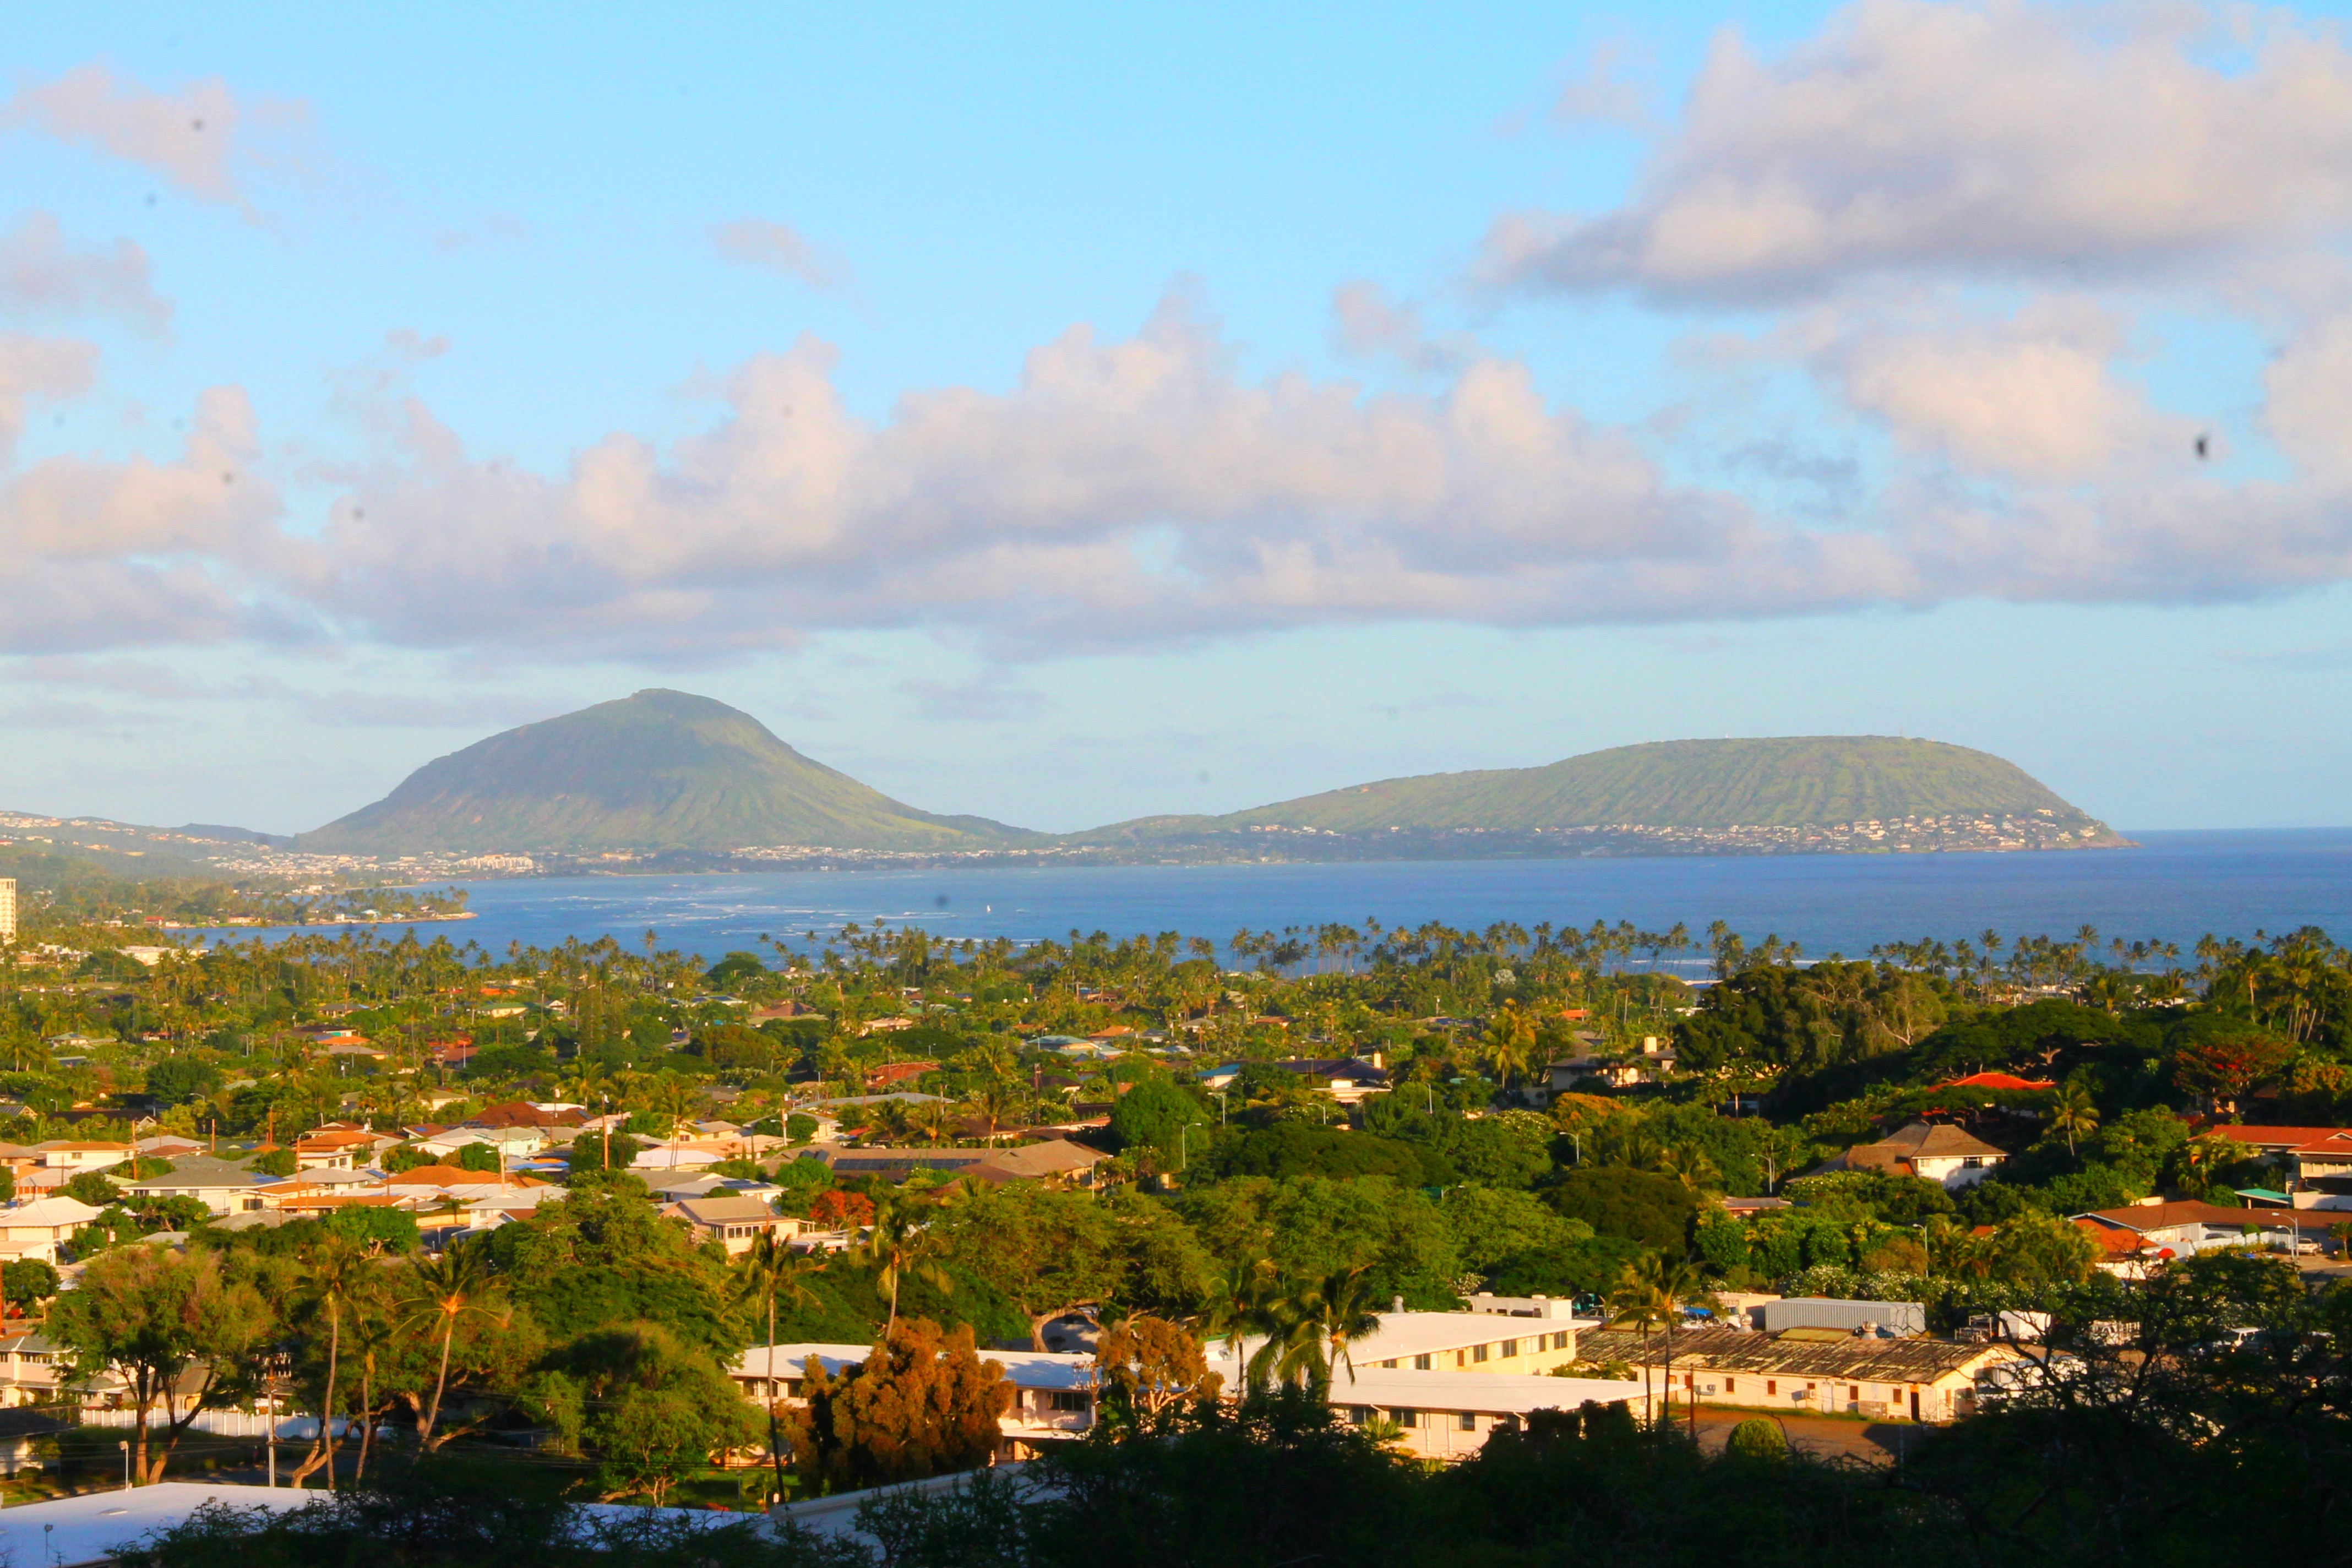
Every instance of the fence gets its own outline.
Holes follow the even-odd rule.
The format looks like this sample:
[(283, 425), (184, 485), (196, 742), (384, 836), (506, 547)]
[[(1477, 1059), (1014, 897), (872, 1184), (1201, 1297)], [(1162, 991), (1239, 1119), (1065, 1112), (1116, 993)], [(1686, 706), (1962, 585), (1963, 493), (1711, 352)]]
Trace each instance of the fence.
[[(287, 1416), (219, 1409), (208, 1409), (198, 1414), (193, 1424), (194, 1430), (224, 1436), (261, 1437), (268, 1436), (274, 1422), (283, 1422)], [(135, 1410), (85, 1407), (79, 1413), (80, 1424), (90, 1426), (130, 1428), (137, 1425), (138, 1414)], [(160, 1428), (168, 1423), (161, 1407), (149, 1412), (148, 1426)]]

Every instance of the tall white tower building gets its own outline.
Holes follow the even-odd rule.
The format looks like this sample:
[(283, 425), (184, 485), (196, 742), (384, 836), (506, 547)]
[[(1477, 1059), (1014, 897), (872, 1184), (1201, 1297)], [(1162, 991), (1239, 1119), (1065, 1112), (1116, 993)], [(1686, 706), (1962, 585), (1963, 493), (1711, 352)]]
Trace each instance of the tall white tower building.
[(14, 879), (0, 879), (0, 941), (14, 942), (17, 930), (16, 883)]

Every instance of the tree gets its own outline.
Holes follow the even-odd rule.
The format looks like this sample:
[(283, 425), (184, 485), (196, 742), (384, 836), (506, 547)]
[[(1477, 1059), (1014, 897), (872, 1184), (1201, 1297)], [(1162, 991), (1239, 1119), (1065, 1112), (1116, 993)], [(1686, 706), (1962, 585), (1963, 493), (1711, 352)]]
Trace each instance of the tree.
[(73, 1198), (90, 1206), (102, 1209), (121, 1203), (123, 1196), (122, 1189), (104, 1175), (93, 1171), (85, 1171), (75, 1174), (59, 1188), (63, 1195)]
[(333, 1415), (339, 1373), (344, 1314), (356, 1296), (374, 1283), (378, 1273), (373, 1250), (363, 1242), (330, 1232), (310, 1247), (304, 1258), (302, 1303), (327, 1313), (330, 1330), (328, 1359), (320, 1402), (320, 1429), (315, 1452), (296, 1472), (292, 1482), (298, 1489), (305, 1476), (322, 1464), (327, 1470), (327, 1490), (335, 1489)]
[(1481, 1038), (1482, 1056), (1496, 1070), (1500, 1086), (1507, 1092), (1514, 1074), (1528, 1071), (1537, 1039), (1536, 1025), (1511, 1001), (1498, 1009), (1489, 1021)]
[(901, 1279), (910, 1274), (945, 1293), (952, 1291), (952, 1279), (936, 1259), (940, 1238), (932, 1233), (914, 1198), (900, 1194), (877, 1205), (871, 1226), (854, 1249), (856, 1256), (876, 1268), (876, 1288), (889, 1302), (885, 1333), (895, 1321)]
[(1698, 1205), (1696, 1196), (1674, 1177), (1621, 1167), (1588, 1166), (1568, 1172), (1544, 1196), (1562, 1215), (1585, 1221), (1600, 1235), (1627, 1237), (1647, 1248), (1681, 1255)]
[[(1696, 1268), (1684, 1258), (1649, 1251), (1629, 1265), (1609, 1300), (1609, 1306), (1616, 1323), (1640, 1327), (1645, 1345), (1652, 1330), (1662, 1325), (1667, 1333), (1663, 1373), (1668, 1401), (1672, 1396), (1673, 1335), (1678, 1324), (1682, 1307), (1704, 1298), (1706, 1285)], [(1695, 1419), (1696, 1400), (1685, 1402)], [(1645, 1354), (1645, 1391), (1648, 1384)]]
[(263, 1152), (251, 1161), (249, 1168), (257, 1173), (280, 1177), (289, 1177), (297, 1173), (299, 1165), (293, 1150), (286, 1148), (275, 1148)]
[(402, 1303), (410, 1323), (436, 1330), (440, 1344), (434, 1389), (419, 1424), (418, 1442), (426, 1453), (436, 1450), (447, 1437), (436, 1432), (447, 1382), (451, 1346), (460, 1321), (467, 1317), (493, 1315), (499, 1287), (491, 1268), (489, 1253), (482, 1242), (455, 1244), (438, 1257), (415, 1259), (409, 1262), (408, 1291)]
[(2214, 1032), (2175, 1047), (2171, 1066), (2172, 1079), (2183, 1090), (2204, 1097), (2218, 1106), (2231, 1105), (2259, 1083), (2284, 1069), (2294, 1051), (2290, 1042), (2258, 1027), (2242, 1026)]
[(1156, 1428), (1169, 1413), (1182, 1406), (1214, 1400), (1223, 1386), (1221, 1375), (1208, 1372), (1203, 1343), (1186, 1327), (1150, 1313), (1133, 1313), (1107, 1326), (1098, 1341), (1096, 1354), (1097, 1377), (1108, 1403), (1142, 1428)]
[(1120, 1227), (1104, 1204), (1081, 1194), (1052, 1192), (1027, 1183), (991, 1190), (959, 1206), (940, 1225), (943, 1256), (1003, 1292), (1029, 1320), (1032, 1349), (1045, 1351), (1045, 1324), (1072, 1311), (1097, 1311), (1118, 1291), (1126, 1270), (1118, 1246)]
[[(772, 1353), (775, 1342), (776, 1301), (780, 1295), (796, 1305), (814, 1299), (806, 1279), (824, 1266), (809, 1254), (795, 1252), (772, 1231), (763, 1231), (734, 1265), (737, 1277), (736, 1300), (744, 1304), (756, 1302), (765, 1310), (765, 1344)], [(783, 1480), (782, 1445), (777, 1426), (774, 1399), (769, 1401), (769, 1432), (771, 1454), (780, 1494)]]
[(1727, 1442), (1727, 1452), (1744, 1460), (1756, 1463), (1778, 1463), (1787, 1460), (1789, 1447), (1785, 1435), (1776, 1422), (1759, 1416), (1741, 1420), (1733, 1429)]
[(25, 1312), (58, 1293), (59, 1278), (57, 1269), (47, 1262), (37, 1258), (25, 1258), (8, 1262), (0, 1268), (0, 1292), (10, 1307)]
[(2098, 1130), (2100, 1120), (2097, 1106), (2087, 1087), (2079, 1079), (2071, 1079), (2061, 1088), (2053, 1099), (2049, 1111), (2051, 1131), (2064, 1137), (2070, 1155), (2075, 1153), (2078, 1138), (2088, 1137)]
[(1164, 1079), (1150, 1078), (1134, 1085), (1114, 1101), (1108, 1125), (1120, 1153), (1146, 1148), (1155, 1152), (1167, 1168), (1172, 1168), (1180, 1157), (1183, 1127), (1206, 1123), (1207, 1116), (1192, 1095)]
[(758, 1417), (719, 1366), (653, 1324), (633, 1323), (599, 1331), (566, 1346), (557, 1363), (577, 1384), (582, 1413), (581, 1434), (601, 1459), (599, 1483), (606, 1500), (640, 1492), (659, 1508), (688, 1467), (708, 1463), (712, 1454), (749, 1444), (759, 1432)]
[[(226, 1404), (239, 1392), (276, 1323), (268, 1304), (252, 1286), (227, 1280), (216, 1258), (142, 1246), (106, 1252), (88, 1263), (78, 1288), (61, 1296), (50, 1308), (46, 1332), (72, 1352), (74, 1375), (84, 1378), (110, 1368), (128, 1384), (137, 1414), (132, 1437), (134, 1465), (143, 1485), (158, 1482), (181, 1437), (204, 1410)], [(153, 1456), (149, 1417), (160, 1404), (164, 1417), (162, 1452)]]
[(831, 1490), (861, 1488), (973, 1468), (987, 1463), (998, 1440), (998, 1422), (1013, 1397), (1000, 1363), (980, 1359), (970, 1327), (946, 1331), (926, 1319), (892, 1323), (864, 1362), (834, 1375), (814, 1356), (804, 1367), (803, 1405), (793, 1413), (792, 1440), (799, 1469)]

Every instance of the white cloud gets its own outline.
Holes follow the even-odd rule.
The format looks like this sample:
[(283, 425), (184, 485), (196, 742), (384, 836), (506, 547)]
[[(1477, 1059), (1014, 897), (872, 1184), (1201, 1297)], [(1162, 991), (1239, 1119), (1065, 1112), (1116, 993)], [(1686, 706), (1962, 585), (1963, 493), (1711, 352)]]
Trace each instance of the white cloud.
[(711, 237), (720, 256), (733, 262), (769, 270), (793, 279), (818, 292), (845, 292), (854, 289), (854, 278), (845, 261), (835, 253), (811, 241), (789, 225), (748, 219), (714, 226)]
[(89, 63), (47, 81), (27, 83), (0, 108), (0, 125), (26, 125), (48, 135), (152, 170), (200, 199), (241, 206), (247, 205), (239, 177), (244, 169), (261, 160), (251, 142), (254, 128), (281, 130), (300, 121), (305, 112), (299, 103), (272, 100), (244, 104), (218, 77), (191, 82), (172, 92), (156, 91), (119, 78), (103, 63)]
[(1476, 344), (1465, 334), (1430, 335), (1418, 307), (1409, 301), (1392, 301), (1380, 285), (1360, 279), (1342, 286), (1333, 292), (1332, 344), (1341, 353), (1355, 358), (1393, 357), (1408, 370), (1422, 374), (1442, 374), (1458, 372), (1476, 355)]
[(2061, 280), (2157, 274), (2199, 260), (2270, 252), (2339, 230), (2352, 216), (2352, 59), (2335, 38), (2268, 13), (2249, 21), (2244, 69), (2208, 63), (2203, 46), (2229, 41), (2205, 8), (1860, 0), (1812, 41), (1773, 58), (1759, 58), (1736, 30), (1725, 30), (1627, 204), (1590, 218), (1526, 212), (1498, 221), (1485, 246), (1485, 277), (1504, 286), (1577, 289), (1631, 288), (1662, 299), (1747, 300), (1803, 295), (1874, 270), (2039, 276)]
[(2140, 389), (2116, 374), (2117, 364), (2133, 354), (2126, 324), (2115, 312), (2080, 298), (2049, 298), (1995, 321), (1918, 310), (1860, 318), (1830, 310), (1811, 329), (1826, 334), (1809, 357), (1848, 405), (1884, 422), (1902, 449), (1937, 454), (1972, 472), (2030, 481), (2064, 483), (2107, 477), (2123, 466), (2184, 472), (2195, 464), (2196, 423), (2153, 409)]
[(75, 251), (69, 247), (55, 216), (38, 211), (26, 216), (15, 230), (0, 237), (0, 308), (12, 313), (77, 316), (110, 313), (158, 334), (171, 324), (171, 305), (152, 293), (148, 259), (142, 248), (123, 237), (105, 250)]

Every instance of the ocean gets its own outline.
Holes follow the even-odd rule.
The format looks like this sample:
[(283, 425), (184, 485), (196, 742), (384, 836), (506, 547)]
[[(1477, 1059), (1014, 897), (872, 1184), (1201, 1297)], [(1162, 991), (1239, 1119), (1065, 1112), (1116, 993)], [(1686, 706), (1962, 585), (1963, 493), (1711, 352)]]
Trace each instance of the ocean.
[(2134, 833), (2140, 848), (2047, 853), (1854, 856), (1683, 857), (1491, 861), (811, 872), (494, 880), (467, 883), (475, 920), (413, 928), (494, 951), (610, 936), (635, 949), (649, 928), (661, 944), (713, 959), (770, 935), (803, 947), (850, 922), (914, 923), (945, 938), (1064, 939), (1073, 930), (1121, 936), (1171, 931), (1223, 942), (1236, 932), (1340, 922), (1483, 928), (1497, 921), (1585, 927), (1596, 920), (1662, 931), (1681, 921), (1696, 934), (1718, 919), (1754, 942), (1770, 934), (1801, 943), (1807, 957), (1859, 956), (1877, 942), (1975, 937), (1982, 931), (2069, 937), (2086, 923), (2106, 937), (2192, 944), (2204, 933), (2248, 938), (2313, 924), (2352, 939), (2352, 828)]

